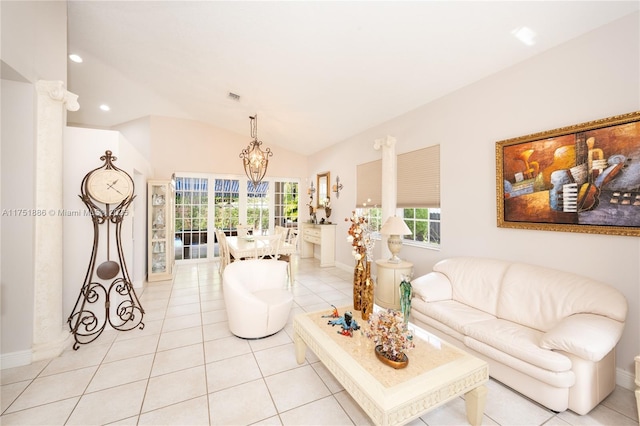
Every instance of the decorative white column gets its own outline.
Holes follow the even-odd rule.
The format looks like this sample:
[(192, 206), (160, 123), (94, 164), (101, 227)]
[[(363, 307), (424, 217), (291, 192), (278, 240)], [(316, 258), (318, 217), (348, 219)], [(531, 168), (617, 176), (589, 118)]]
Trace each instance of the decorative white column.
[(66, 121), (66, 110), (74, 111), (78, 109), (77, 95), (71, 93), (66, 90), (62, 81), (37, 81), (36, 86), (37, 95), (35, 185), (35, 210), (42, 213), (34, 216), (34, 319), (32, 359), (36, 361), (57, 356), (64, 350), (71, 335), (66, 326), (63, 311), (63, 216), (57, 213), (63, 209), (63, 134)]
[[(374, 140), (374, 149), (378, 150), (382, 149), (382, 174), (381, 191), (382, 203), (381, 207), (382, 211), (381, 213), (382, 224), (391, 216), (395, 215), (397, 194), (397, 158), (395, 152), (396, 138), (388, 135), (386, 137)], [(382, 252), (382, 258), (387, 259), (391, 257), (391, 253), (388, 249), (387, 242), (388, 236), (382, 236), (382, 242), (381, 246)]]

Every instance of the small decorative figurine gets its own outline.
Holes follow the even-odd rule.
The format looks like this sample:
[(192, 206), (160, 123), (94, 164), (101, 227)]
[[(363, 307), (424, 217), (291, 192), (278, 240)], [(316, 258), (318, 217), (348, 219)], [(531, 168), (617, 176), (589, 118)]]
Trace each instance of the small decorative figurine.
[(340, 316), (338, 310), (335, 306), (336, 305), (331, 305), (333, 308), (333, 310), (331, 314), (329, 315), (324, 315), (321, 317), (326, 318), (337, 318)]
[(344, 316), (340, 316), (336, 317), (338, 313), (337, 309), (334, 307), (333, 315), (329, 316), (322, 316), (325, 317), (332, 317), (337, 319), (329, 320), (327, 324), (332, 326), (339, 325), (342, 327), (342, 330), (337, 332), (339, 334), (351, 337), (353, 337), (353, 331), (360, 329), (360, 326), (358, 325), (351, 312), (345, 312)]

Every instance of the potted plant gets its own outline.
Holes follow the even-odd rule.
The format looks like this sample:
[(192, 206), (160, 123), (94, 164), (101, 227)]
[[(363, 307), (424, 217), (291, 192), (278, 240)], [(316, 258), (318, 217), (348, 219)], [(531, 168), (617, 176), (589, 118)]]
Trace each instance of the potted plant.
[(375, 345), (375, 352), (377, 357), (384, 363), (396, 369), (406, 367), (409, 361), (406, 352), (415, 347), (413, 339), (413, 335), (409, 330), (404, 320), (402, 313), (391, 309), (387, 309), (382, 311), (372, 313), (368, 321), (369, 329), (364, 333), (369, 338), (373, 339)]

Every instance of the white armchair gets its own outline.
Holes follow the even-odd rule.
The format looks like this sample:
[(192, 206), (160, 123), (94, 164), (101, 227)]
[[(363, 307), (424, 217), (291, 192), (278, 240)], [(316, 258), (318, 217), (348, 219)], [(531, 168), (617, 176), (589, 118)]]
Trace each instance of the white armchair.
[(285, 327), (293, 304), (293, 294), (286, 289), (287, 283), (287, 262), (276, 260), (262, 260), (258, 259), (233, 262), (224, 269), (223, 278), (223, 290), (230, 331), (236, 336), (249, 339), (266, 337), (276, 333)]

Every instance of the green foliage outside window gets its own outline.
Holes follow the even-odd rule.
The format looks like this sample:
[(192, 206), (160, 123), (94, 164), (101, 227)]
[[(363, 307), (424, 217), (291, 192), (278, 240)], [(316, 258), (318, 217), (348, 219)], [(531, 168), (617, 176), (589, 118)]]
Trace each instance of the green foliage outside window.
[(404, 208), (403, 213), (404, 221), (412, 232), (412, 235), (402, 237), (405, 239), (427, 243), (436, 245), (440, 244), (440, 208)]
[(298, 184), (293, 182), (285, 182), (284, 185), (284, 216), (294, 222), (298, 222)]
[(175, 231), (202, 230), (207, 230), (208, 224), (207, 218), (208, 208), (206, 204), (208, 201), (207, 192), (198, 192), (176, 191), (175, 222)]

